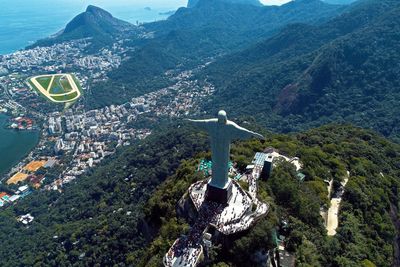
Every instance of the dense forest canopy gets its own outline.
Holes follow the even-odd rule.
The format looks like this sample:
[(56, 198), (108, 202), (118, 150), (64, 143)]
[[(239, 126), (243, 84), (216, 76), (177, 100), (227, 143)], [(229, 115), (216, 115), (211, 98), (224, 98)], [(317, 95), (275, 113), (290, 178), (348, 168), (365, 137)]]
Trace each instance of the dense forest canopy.
[[(167, 20), (141, 25), (142, 30), (151, 37), (142, 39), (131, 36), (131, 44), (135, 49), (127, 54), (127, 60), (117, 69), (110, 73), (108, 82), (96, 84), (96, 93), (91, 96), (89, 101), (90, 107), (96, 107), (108, 104), (122, 103), (133, 97), (168, 86), (170, 82), (164, 73), (171, 69), (177, 71), (192, 68), (208, 61), (214, 57), (234, 51), (238, 51), (248, 46), (271, 36), (281, 28), (290, 23), (305, 23), (316, 24), (331, 18), (344, 10), (343, 6), (324, 3), (318, 0), (304, 1), (289, 3), (280, 7), (261, 6), (234, 4), (219, 0), (202, 0), (193, 8), (180, 8)], [(110, 86), (113, 90), (109, 90)]]
[(350, 122), (363, 127), (372, 128), (397, 141), (400, 135), (398, 124), (399, 112), (397, 107), (400, 75), (398, 66), (400, 23), (399, 19), (400, 5), (398, 1), (385, 0), (383, 1), (360, 1), (354, 4), (343, 13), (329, 21), (315, 26), (300, 24), (287, 26), (277, 35), (248, 49), (220, 59), (209, 67), (205, 74), (216, 86), (217, 91), (213, 99), (205, 104), (205, 108), (215, 111), (222, 106), (234, 115), (248, 115), (253, 116), (273, 130), (287, 132), (300, 130), (332, 122)]
[[(164, 255), (174, 240), (188, 229), (189, 224), (176, 214), (176, 204), (191, 183), (205, 176), (194, 171), (201, 158), (210, 158), (205, 135), (184, 127), (173, 129), (164, 129), (142, 142), (120, 151), (92, 173), (66, 188), (64, 192), (37, 192), (14, 207), (0, 212), (2, 230), (0, 236), (5, 240), (12, 236), (12, 242), (7, 242), (0, 247), (1, 262), (5, 265), (38, 265), (43, 264), (65, 266), (74, 264), (89, 265), (120, 265), (159, 266)], [(271, 179), (260, 184), (259, 197), (274, 207), (266, 218), (234, 242), (229, 251), (216, 248), (213, 264), (224, 262), (234, 266), (242, 266), (254, 258), (249, 251), (256, 253), (260, 249), (271, 248), (274, 244), (271, 238), (272, 232), (283, 218), (289, 221), (288, 247), (297, 257), (298, 264), (307, 264), (311, 266), (358, 266), (367, 261), (379, 266), (389, 266), (393, 262), (394, 240), (397, 233), (391, 216), (394, 209), (398, 209), (400, 146), (371, 132), (345, 125), (331, 125), (295, 135), (267, 134), (265, 143), (256, 140), (235, 143), (231, 153), (234, 162), (248, 164), (255, 153), (267, 147), (275, 147), (285, 154), (299, 157), (304, 164), (305, 181), (299, 184), (292, 165), (282, 163), (275, 169)], [(325, 179), (342, 180), (347, 170), (351, 173), (340, 214), (340, 223), (337, 236), (327, 237), (322, 218), (319, 214), (320, 207), (328, 205)], [(27, 228), (15, 220), (17, 216), (29, 212), (35, 217), (34, 223)]]
[[(161, 134), (154, 134), (143, 142), (138, 142), (130, 148), (123, 149), (103, 163), (91, 173), (65, 188), (61, 193), (57, 191), (39, 191), (15, 205), (0, 211), (0, 236), (2, 240), (10, 240), (0, 247), (0, 262), (2, 266), (66, 266), (81, 262), (84, 265), (94, 265), (95, 263), (107, 266), (123, 262), (129, 265), (133, 256), (143, 245), (150, 233), (146, 233), (146, 227), (141, 225), (142, 209), (154, 189), (158, 185), (174, 172), (181, 160), (188, 158), (205, 149), (205, 136), (201, 134), (190, 132), (186, 129), (175, 129), (171, 128), (167, 131), (160, 130)], [(17, 217), (29, 213), (36, 218), (30, 226), (26, 227), (17, 221)]]
[[(242, 169), (250, 162), (255, 153), (272, 146), (287, 155), (300, 158), (306, 179), (300, 183), (293, 165), (282, 162), (277, 165), (268, 181), (260, 181), (258, 197), (272, 206), (269, 214), (254, 227), (231, 240), (229, 247), (215, 246), (207, 264), (217, 266), (258, 266), (256, 253), (263, 253), (276, 246), (274, 237), (285, 221), (286, 248), (295, 255), (297, 266), (388, 266), (400, 264), (399, 226), (400, 146), (399, 106), (400, 94), (400, 41), (400, 2), (396, 0), (360, 0), (348, 7), (328, 4), (317, 0), (294, 1), (280, 7), (234, 4), (223, 1), (200, 0), (194, 7), (180, 9), (166, 21), (151, 23), (137, 27), (116, 19), (93, 6), (72, 21), (59, 41), (90, 36), (98, 46), (110, 45), (116, 37), (109, 33), (115, 32), (127, 39), (131, 49), (119, 68), (108, 74), (108, 81), (96, 84), (96, 93), (84, 99), (89, 108), (124, 102), (133, 97), (168, 86), (172, 83), (165, 73), (171, 69), (178, 72), (211, 62), (195, 79), (211, 82), (216, 88), (215, 94), (201, 104), (205, 115), (223, 108), (233, 117), (255, 124), (268, 137), (263, 141), (236, 142), (232, 147), (232, 160)], [(191, 223), (177, 212), (177, 204), (191, 183), (205, 178), (204, 174), (195, 172), (200, 160), (211, 158), (206, 134), (190, 129), (183, 121), (166, 126), (162, 124), (146, 139), (122, 149), (73, 183), (58, 191), (37, 191), (10, 207), (0, 210), (0, 265), (6, 266), (160, 266), (164, 255), (176, 238), (188, 231)], [(347, 175), (349, 179), (338, 216), (340, 223), (335, 236), (327, 236), (320, 212), (330, 206), (326, 180), (332, 180), (336, 191)], [(28, 213), (35, 217), (32, 224), (25, 226), (17, 221), (18, 216)], [(147, 38), (135, 38), (139, 32), (148, 34)], [(346, 123), (376, 130), (379, 134)]]
[[(250, 163), (254, 153), (271, 146), (277, 148), (283, 153), (300, 158), (304, 165), (303, 171), (307, 178), (303, 183), (299, 183), (293, 164), (281, 163), (273, 172), (273, 176), (266, 182), (260, 182), (259, 197), (272, 204), (273, 209), (266, 218), (231, 244), (228, 250), (217, 247), (213, 258), (207, 264), (215, 266), (232, 266), (257, 265), (255, 254), (259, 251), (274, 247), (272, 233), (283, 219), (289, 222), (287, 232), (288, 237), (287, 248), (296, 254), (296, 263), (300, 266), (391, 266), (394, 261), (394, 252), (399, 229), (395, 228), (396, 216), (392, 210), (398, 207), (400, 183), (398, 179), (399, 167), (400, 147), (371, 132), (345, 125), (331, 125), (294, 135), (270, 135), (265, 142), (255, 141), (241, 142), (234, 145), (232, 158), (237, 162), (243, 161)], [(185, 192), (190, 184), (199, 179), (205, 179), (201, 174), (194, 175), (196, 166), (204, 155), (200, 155), (194, 159), (183, 163), (174, 175), (167, 179), (152, 196), (146, 206), (146, 219), (159, 230), (155, 238), (141, 256), (140, 266), (158, 266), (169, 247), (175, 239), (188, 229), (188, 224), (176, 212), (176, 204)], [(328, 237), (320, 215), (320, 207), (327, 205), (327, 188), (323, 180), (330, 179), (339, 182), (345, 177), (347, 170), (350, 174), (350, 181), (346, 189), (343, 206), (340, 212), (340, 222), (338, 233), (332, 237)]]

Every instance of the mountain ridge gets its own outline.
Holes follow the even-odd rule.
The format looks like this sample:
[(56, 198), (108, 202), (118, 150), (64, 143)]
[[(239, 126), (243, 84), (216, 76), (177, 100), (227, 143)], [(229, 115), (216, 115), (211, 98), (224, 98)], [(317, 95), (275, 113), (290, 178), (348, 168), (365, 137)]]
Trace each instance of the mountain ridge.
[[(120, 28), (126, 27), (131, 25), (130, 23), (114, 18), (111, 14), (105, 10), (93, 5), (89, 5), (86, 10), (86, 11), (80, 14), (70, 21), (66, 26), (62, 34), (70, 33), (76, 30), (80, 27), (86, 27), (100, 29), (104, 30), (104, 33), (99, 34), (109, 34), (114, 35), (114, 30), (120, 30)], [(92, 37), (90, 36), (83, 36), (86, 37)], [(109, 27), (113, 25), (115, 27)]]
[[(384, 108), (392, 105), (393, 100), (398, 98), (396, 91), (396, 69), (392, 67), (396, 59), (396, 30), (400, 24), (395, 14), (400, 6), (397, 1), (361, 1), (354, 4), (337, 17), (321, 25), (313, 26), (299, 24), (287, 26), (282, 32), (247, 50), (223, 58), (210, 66), (208, 72), (209, 78), (215, 82), (218, 90), (214, 101), (210, 102), (207, 107), (229, 106), (229, 111), (236, 112), (235, 103), (241, 103), (240, 98), (254, 99), (252, 104), (254, 108), (241, 108), (239, 112), (243, 114), (254, 113), (255, 106), (261, 110), (258, 114), (271, 122), (267, 125), (279, 131), (295, 131), (337, 120), (367, 125), (393, 138), (398, 138), (400, 134), (396, 121), (399, 110)], [(373, 100), (378, 109), (370, 108), (362, 103), (368, 99)], [(385, 54), (391, 54), (392, 65), (387, 65), (383, 60)], [(364, 89), (366, 84), (380, 84), (379, 89)], [(385, 115), (385, 121), (378, 120), (373, 110)], [(379, 68), (387, 70), (380, 76)], [(369, 114), (368, 118), (362, 116), (365, 111)], [(255, 94), (263, 97), (254, 98)], [(355, 104), (349, 106), (346, 102)], [(330, 94), (334, 98), (327, 98)]]
[[(259, 0), (212, 0), (215, 1), (222, 1), (227, 3), (236, 4), (252, 5), (257, 6), (262, 6), (262, 5)], [(199, 4), (199, 2), (203, 2), (205, 0), (189, 0), (187, 6), (188, 8), (192, 8)]]
[[(124, 95), (131, 97), (157, 89), (149, 84), (150, 79), (158, 80), (153, 85), (166, 85), (163, 74), (176, 66), (190, 68), (198, 64), (202, 64), (205, 59), (239, 50), (271, 36), (287, 24), (299, 22), (318, 24), (338, 14), (344, 10), (343, 6), (331, 5), (316, 0), (305, 3), (292, 3), (277, 7), (260, 7), (249, 5), (228, 4), (222, 1), (216, 1), (214, 5), (201, 4), (195, 8), (181, 8), (166, 20), (142, 25), (144, 31), (151, 32), (154, 38), (138, 41), (137, 49), (129, 55), (131, 59), (127, 60), (116, 70), (110, 73), (110, 78), (113, 82), (113, 86), (123, 91), (118, 95)], [(116, 99), (114, 94), (110, 95), (109, 84), (103, 84), (90, 101), (95, 108), (99, 105), (121, 103), (128, 99)], [(144, 73), (140, 66), (145, 66), (148, 71)], [(141, 56), (145, 54), (154, 55), (146, 58)], [(152, 59), (159, 57), (157, 61)], [(164, 83), (158, 83), (161, 79)], [(115, 99), (114, 103), (110, 102)]]
[(76, 39), (91, 38), (94, 46), (99, 47), (103, 46), (115, 40), (115, 38), (125, 33), (135, 29), (135, 26), (125, 21), (113, 17), (112, 14), (101, 8), (93, 5), (89, 5), (84, 12), (81, 13), (76, 16), (68, 23), (64, 29), (52, 37), (37, 41), (35, 44), (29, 47), (40, 46), (48, 46), (53, 44)]

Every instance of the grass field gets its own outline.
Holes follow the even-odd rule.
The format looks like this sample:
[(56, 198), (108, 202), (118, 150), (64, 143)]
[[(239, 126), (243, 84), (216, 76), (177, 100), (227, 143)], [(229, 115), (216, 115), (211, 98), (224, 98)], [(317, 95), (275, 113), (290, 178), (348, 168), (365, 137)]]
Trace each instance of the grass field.
[(71, 85), (68, 80), (69, 79), (67, 79), (64, 77), (60, 77), (59, 82), (59, 83), (63, 88), (66, 92), (69, 92), (73, 90), (72, 86)]
[(37, 91), (49, 100), (56, 103), (66, 103), (75, 102), (82, 95), (82, 91), (79, 82), (75, 76), (71, 74), (55, 74), (53, 75), (44, 75), (33, 77), (28, 80), (29, 84)]
[(55, 76), (50, 88), (48, 90), (49, 93), (52, 94), (62, 94), (67, 93), (72, 91), (73, 89), (71, 85), (68, 80), (64, 77), (66, 76), (58, 75), (56, 76)]
[(51, 80), (51, 76), (47, 77), (43, 77), (38, 79), (38, 82), (41, 83), (39, 84), (43, 86), (43, 88), (48, 88), (50, 84)]

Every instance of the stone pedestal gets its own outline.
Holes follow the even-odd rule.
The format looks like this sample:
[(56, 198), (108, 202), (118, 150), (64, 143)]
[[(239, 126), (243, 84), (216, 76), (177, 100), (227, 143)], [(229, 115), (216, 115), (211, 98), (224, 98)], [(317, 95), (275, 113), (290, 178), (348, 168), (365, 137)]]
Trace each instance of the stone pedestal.
[(206, 199), (208, 201), (216, 202), (222, 204), (227, 204), (229, 201), (232, 195), (232, 181), (229, 181), (228, 185), (224, 188), (219, 188), (214, 186), (210, 184), (207, 184)]
[[(260, 218), (266, 215), (269, 209), (269, 205), (252, 198), (249, 193), (245, 192), (235, 181), (230, 180), (226, 187), (222, 189), (212, 185), (209, 180), (202, 180), (191, 185), (188, 190), (190, 198), (198, 213), (205, 215), (200, 211), (203, 209), (212, 211), (213, 217), (209, 221), (209, 225), (215, 228), (220, 233), (224, 235), (231, 235), (248, 229)], [(256, 210), (252, 209), (256, 204)]]

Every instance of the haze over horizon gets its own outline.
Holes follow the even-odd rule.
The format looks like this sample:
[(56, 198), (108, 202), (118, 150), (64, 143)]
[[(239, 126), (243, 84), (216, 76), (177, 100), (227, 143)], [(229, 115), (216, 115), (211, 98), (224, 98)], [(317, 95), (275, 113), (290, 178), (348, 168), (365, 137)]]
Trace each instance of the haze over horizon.
[[(28, 3), (24, 0), (3, 0), (0, 4), (0, 15), (3, 19), (0, 22), (0, 35), (4, 37), (0, 42), (0, 54), (6, 54), (22, 48), (39, 39), (44, 38), (59, 31), (74, 17), (85, 10), (88, 5), (96, 5), (110, 12), (116, 17), (133, 23), (140, 22), (149, 22), (158, 19), (163, 19), (167, 16), (160, 16), (158, 12), (165, 12), (174, 10), (187, 5), (187, 0), (136, 0), (132, 1), (126, 0), (117, 0), (113, 1), (105, 0), (58, 0), (56, 6), (52, 0), (37, 0)], [(288, 2), (288, 0), (260, 0), (264, 5), (279, 5)], [(51, 14), (47, 13), (45, 7), (54, 5), (56, 7)], [(145, 11), (144, 7), (150, 7), (153, 11)]]
[[(110, 2), (111, 1), (105, 0), (70, 0), (68, 1), (62, 0), (58, 2), (72, 3), (76, 5), (80, 4), (83, 8), (89, 5), (95, 5), (106, 8), (109, 7), (109, 8), (129, 5), (148, 7), (161, 8), (177, 8), (182, 7), (187, 5), (188, 0), (171, 0), (167, 1), (163, 0), (137, 0), (133, 1), (125, 0), (118, 0)], [(291, 1), (292, 0), (261, 0), (259, 1), (265, 5), (281, 5)], [(41, 0), (42, 2), (49, 1), (47, 0)], [(17, 0), (20, 1), (22, 0)]]
[[(154, 7), (173, 7), (171, 6), (178, 7), (186, 6), (188, 1), (186, 0), (172, 0), (168, 1), (162, 0), (134, 0), (136, 1), (122, 0), (112, 1), (112, 2), (105, 0), (83, 0), (85, 1), (77, 0), (73, 0), (71, 1), (83, 3), (81, 5), (88, 5), (90, 4), (95, 5), (99, 5), (104, 7), (111, 6), (117, 6), (129, 4), (133, 4), (137, 6), (141, 5), (145, 6)], [(281, 5), (291, 1), (292, 0), (261, 0), (259, 1), (265, 5)]]

